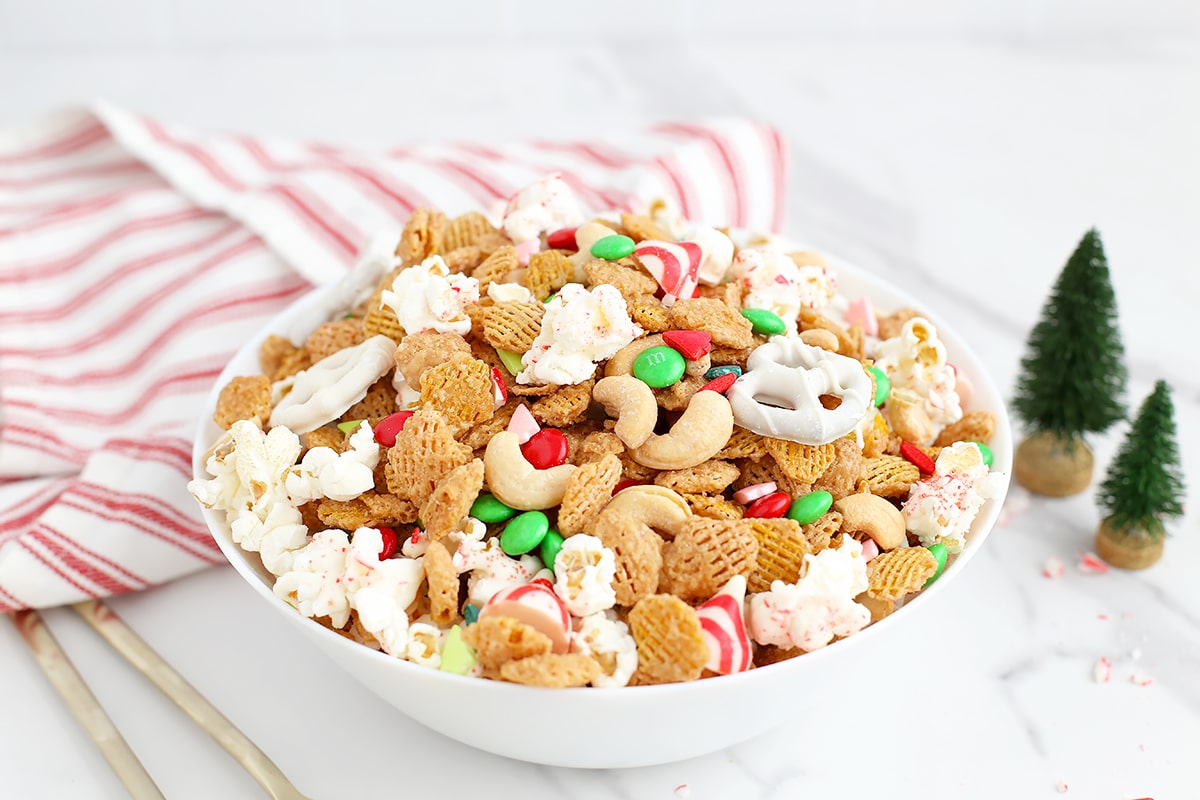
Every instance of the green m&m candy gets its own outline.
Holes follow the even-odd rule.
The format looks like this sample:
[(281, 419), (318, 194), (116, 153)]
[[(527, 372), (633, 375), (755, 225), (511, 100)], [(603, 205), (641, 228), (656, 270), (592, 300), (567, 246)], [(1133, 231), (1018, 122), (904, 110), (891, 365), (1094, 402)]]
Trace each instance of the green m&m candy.
[(509, 519), (516, 514), (516, 510), (503, 503), (492, 494), (486, 492), (479, 495), (471, 506), (469, 515), (487, 524), (498, 523)]
[(540, 545), (540, 554), (543, 565), (553, 571), (556, 558), (563, 546), (564, 538), (556, 531), (552, 529), (547, 532)]
[(685, 357), (670, 346), (656, 346), (645, 349), (635, 357), (632, 363), (632, 375), (653, 388), (664, 388), (676, 383), (683, 375), (687, 366)]
[(511, 375), (515, 376), (522, 371), (524, 367), (522, 363), (522, 354), (500, 348), (496, 348), (497, 354), (505, 368)]
[(882, 405), (887, 399), (891, 387), (890, 380), (884, 371), (874, 366), (869, 366), (865, 369), (875, 378), (875, 384), (874, 405), (877, 407)]
[(767, 309), (748, 308), (741, 310), (741, 315), (751, 322), (753, 332), (762, 335), (775, 335), (784, 333), (786, 329), (786, 324), (782, 318)]
[(634, 252), (635, 246), (633, 239), (627, 236), (617, 234), (604, 237), (595, 242), (590, 249), (591, 255), (597, 258), (612, 261), (627, 257)]
[(832, 494), (828, 491), (820, 490), (805, 494), (793, 500), (786, 513), (786, 517), (795, 521), (802, 525), (806, 525), (816, 521), (829, 510), (833, 502)]
[(549, 531), (549, 521), (545, 513), (541, 511), (534, 510), (524, 512), (511, 519), (501, 534), (500, 539), (501, 548), (506, 555), (517, 556), (530, 552), (540, 544)]
[(927, 548), (937, 561), (937, 570), (925, 583), (921, 588), (927, 588), (940, 576), (946, 567), (948, 556), (948, 550), (943, 544), (933, 544)]

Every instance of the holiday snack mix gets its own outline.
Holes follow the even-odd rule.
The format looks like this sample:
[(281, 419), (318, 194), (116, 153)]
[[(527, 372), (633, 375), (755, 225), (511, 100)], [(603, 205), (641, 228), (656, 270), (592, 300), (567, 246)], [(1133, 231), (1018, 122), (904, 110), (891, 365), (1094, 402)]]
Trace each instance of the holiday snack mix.
[(498, 219), (418, 209), (391, 254), (360, 265), (364, 291), (299, 343), (273, 335), (261, 346), (261, 374), (236, 377), (221, 389), (213, 420), (225, 431), (206, 457), (207, 478), (188, 485), (203, 506), (225, 513), (234, 541), (275, 576), (274, 593), (302, 614), (363, 645), (431, 669), (543, 687), (619, 687), (694, 680), (765, 667), (855, 634), (927, 587), (963, 547), (973, 519), (1003, 481), (991, 468), (992, 414), (970, 407), (970, 386), (951, 363), (934, 325), (914, 309), (875, 310), (868, 298), (839, 295), (837, 277), (818, 254), (782, 248), (775, 240), (685, 223), (660, 201), (643, 214), (586, 214), (561, 177), (552, 175), (516, 193)]

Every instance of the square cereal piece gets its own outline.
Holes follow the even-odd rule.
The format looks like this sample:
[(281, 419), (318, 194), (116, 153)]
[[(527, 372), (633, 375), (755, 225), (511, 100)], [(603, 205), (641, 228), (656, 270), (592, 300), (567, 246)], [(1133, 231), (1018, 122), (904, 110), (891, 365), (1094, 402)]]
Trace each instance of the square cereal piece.
[(720, 460), (711, 459), (698, 465), (685, 469), (660, 472), (654, 479), (655, 483), (680, 493), (715, 494), (722, 492), (740, 476), (740, 469), (732, 463)]
[(729, 440), (722, 449), (715, 457), (728, 460), (746, 458), (757, 461), (767, 455), (766, 438), (739, 426), (735, 425)]
[(947, 426), (942, 430), (934, 441), (934, 445), (938, 447), (948, 446), (959, 441), (974, 441), (987, 444), (993, 435), (995, 426), (995, 417), (990, 411), (982, 410), (973, 410), (965, 413), (963, 417)]
[(340, 419), (345, 422), (359, 420), (367, 420), (373, 425), (384, 418), (399, 410), (396, 401), (397, 394), (392, 384), (392, 375), (390, 372), (369, 387), (363, 399), (349, 408)]
[(685, 375), (684, 377), (670, 386), (656, 392), (655, 397), (656, 401), (661, 408), (668, 411), (681, 411), (686, 409), (691, 399), (708, 381), (702, 376)]
[(445, 215), (440, 211), (418, 207), (413, 213), (403, 229), (400, 241), (394, 254), (401, 259), (404, 266), (412, 266), (420, 263), (430, 256), (444, 251), (447, 222)]
[(407, 335), (400, 341), (394, 356), (394, 362), (409, 387), (419, 390), (421, 376), (430, 368), (447, 362), (459, 355), (468, 356), (472, 354), (470, 346), (462, 337), (455, 334), (427, 331)]
[(682, 524), (674, 539), (663, 546), (663, 585), (668, 592), (688, 601), (701, 601), (709, 599), (731, 578), (737, 575), (749, 576), (756, 568), (759, 543), (747, 520), (732, 521), (692, 517)]
[(588, 656), (574, 653), (562, 654), (548, 653), (505, 662), (500, 669), (501, 680), (525, 685), (552, 688), (582, 687), (592, 682), (601, 674), (601, 668), (598, 662)]
[(613, 262), (601, 259), (594, 259), (585, 264), (584, 271), (588, 283), (592, 285), (606, 284), (614, 286), (629, 303), (642, 296), (653, 295), (659, 286), (654, 278), (631, 265), (627, 267), (620, 262)]
[(672, 328), (672, 324), (669, 309), (662, 305), (661, 301), (650, 293), (631, 299), (627, 299), (627, 306), (632, 320), (647, 332), (662, 332)]
[(335, 426), (324, 426), (302, 435), (304, 449), (300, 457), (309, 450), (316, 447), (327, 447), (339, 453), (344, 451), (348, 443), (348, 436)]
[(792, 519), (782, 518), (766, 519), (757, 518), (746, 520), (760, 545), (755, 570), (747, 579), (747, 591), (754, 593), (769, 591), (773, 581), (780, 580), (786, 583), (794, 583), (799, 579), (805, 556), (811, 552), (811, 548), (803, 533), (801, 525)]
[(385, 473), (389, 492), (420, 507), (428, 500), (441, 478), (452, 470), (471, 461), (473, 456), (471, 448), (457, 442), (445, 417), (435, 409), (423, 408), (416, 411), (397, 435), (395, 446), (388, 449)]
[(843, 521), (842, 515), (838, 512), (831, 510), (814, 522), (801, 526), (802, 533), (807, 541), (811, 550), (814, 554), (830, 546), (835, 535), (840, 531)]
[(620, 479), (622, 471), (620, 460), (614, 455), (608, 454), (597, 460), (583, 464), (568, 480), (558, 513), (557, 522), (558, 530), (562, 536), (567, 537), (583, 532), (588, 523), (595, 518), (612, 497), (612, 492)]
[(900, 456), (883, 455), (875, 458), (864, 459), (860, 479), (866, 482), (867, 491), (878, 496), (893, 498), (902, 498), (908, 494), (913, 484), (921, 479), (920, 471), (914, 464)]
[(867, 564), (868, 589), (867, 594), (873, 598), (880, 600), (897, 600), (908, 594), (919, 591), (936, 572), (938, 567), (937, 559), (929, 549), (922, 547), (907, 547), (881, 553)]
[(764, 437), (764, 443), (768, 452), (782, 471), (794, 482), (802, 484), (813, 484), (830, 466), (834, 460), (836, 450), (834, 444), (810, 445), (787, 440)]
[(238, 420), (251, 420), (261, 428), (270, 415), (271, 383), (265, 375), (235, 377), (221, 389), (213, 416), (214, 423), (227, 430)]
[(453, 433), (457, 435), (493, 416), (495, 406), (494, 401), (493, 374), (491, 368), (484, 362), (468, 356), (456, 355), (449, 362), (430, 368), (422, 375), (420, 385), (422, 407), (434, 409), (442, 413)]
[(592, 390), (595, 380), (590, 378), (580, 383), (563, 386), (551, 394), (542, 397), (533, 403), (531, 410), (536, 420), (542, 424), (553, 427), (564, 428), (581, 420), (591, 405)]
[(322, 324), (309, 336), (303, 346), (313, 364), (343, 349), (357, 345), (366, 339), (363, 318), (348, 318)]
[(328, 526), (352, 532), (361, 527), (394, 527), (412, 524), (418, 517), (417, 508), (414, 504), (395, 495), (369, 490), (358, 497), (347, 501), (338, 501), (326, 498), (319, 501), (317, 507), (317, 515), (321, 522)]
[(576, 463), (580, 465), (600, 460), (610, 454), (620, 457), (625, 454), (626, 448), (624, 444), (616, 434), (609, 431), (596, 431), (587, 435), (577, 449), (578, 459)]
[(481, 307), (471, 314), (484, 341), (493, 347), (519, 353), (524, 353), (529, 350), (541, 330), (542, 320), (545, 314), (545, 307), (543, 303), (505, 302), (489, 306)]
[(461, 582), (453, 562), (451, 551), (443, 542), (433, 541), (425, 552), (422, 563), (427, 582), (430, 605), (430, 614), (435, 624), (441, 627), (448, 627), (458, 619)]
[(543, 301), (552, 293), (573, 280), (575, 275), (575, 265), (564, 251), (557, 250), (548, 250), (535, 253), (531, 256), (524, 275), (525, 284), (537, 300)]
[[(710, 331), (714, 346), (734, 349), (749, 348), (755, 345), (751, 322), (735, 310), (719, 300), (706, 298), (678, 300), (670, 309), (670, 317), (673, 327), (681, 329)], [(714, 357), (713, 363), (718, 363)]]
[(259, 356), (263, 373), (273, 382), (282, 380), (308, 368), (312, 364), (309, 354), (302, 348), (297, 348), (288, 338), (270, 334), (260, 347)]
[(405, 331), (399, 322), (395, 312), (391, 307), (383, 304), (381, 293), (377, 292), (369, 302), (363, 321), (363, 328), (366, 336), (384, 335), (399, 343), (405, 337)]
[(864, 459), (855, 439), (851, 436), (838, 438), (833, 442), (835, 457), (831, 464), (813, 484), (813, 490), (828, 490), (836, 500), (855, 492), (863, 469)]
[(714, 286), (699, 286), (700, 297), (718, 300), (735, 310), (741, 311), (744, 290), (740, 281), (733, 280)]
[(621, 213), (621, 226), (625, 233), (636, 242), (651, 240), (673, 242), (675, 238), (662, 230), (649, 215)]
[(510, 661), (551, 653), (552, 643), (548, 637), (534, 628), (511, 617), (490, 615), (480, 617), (477, 622), (464, 628), (463, 640), (474, 649), (485, 676), (496, 676), (504, 664)]
[(878, 331), (878, 339), (885, 340), (899, 336), (905, 324), (911, 319), (924, 316), (921, 312), (910, 307), (902, 307), (886, 315), (877, 315)]
[(464, 247), (476, 245), (479, 240), (497, 231), (482, 213), (476, 212), (468, 212), (451, 220), (444, 231), (444, 246), (448, 252)]
[(628, 624), (638, 649), (638, 669), (635, 675), (636, 683), (644, 685), (689, 681), (699, 678), (709, 657), (709, 650), (702, 633), (700, 621), (694, 609), (677, 597), (669, 594), (655, 594), (643, 598), (630, 610)]
[(662, 537), (641, 520), (626, 511), (613, 509), (598, 516), (591, 531), (615, 556), (615, 572), (612, 584), (618, 605), (629, 607), (656, 591), (660, 581), (663, 541)]
[(681, 495), (687, 503), (695, 515), (715, 519), (735, 520), (742, 519), (743, 515), (742, 506), (720, 496), (686, 493)]
[(782, 491), (794, 497), (802, 496), (812, 490), (810, 485), (796, 482), (786, 475), (772, 458), (765, 458), (757, 461), (750, 459), (739, 459), (735, 461), (741, 470), (741, 476), (734, 482), (733, 487), (735, 491), (746, 487), (763, 483), (774, 482), (778, 491)]
[(478, 458), (452, 470), (439, 480), (432, 493), (419, 510), (420, 518), (425, 525), (427, 536), (434, 542), (441, 540), (458, 527), (463, 518), (467, 516), (474, 501), (482, 489), (484, 478), (484, 462)]
[(518, 256), (514, 247), (510, 243), (497, 248), (487, 256), (483, 262), (471, 272), (471, 276), (479, 280), (479, 289), (481, 297), (486, 297), (488, 287), (493, 283), (503, 283), (508, 282), (508, 276), (520, 267)]

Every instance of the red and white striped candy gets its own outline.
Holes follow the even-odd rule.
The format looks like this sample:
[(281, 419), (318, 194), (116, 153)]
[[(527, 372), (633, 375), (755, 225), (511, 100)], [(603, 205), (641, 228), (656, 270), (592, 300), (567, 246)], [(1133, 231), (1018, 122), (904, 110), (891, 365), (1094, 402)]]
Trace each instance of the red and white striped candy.
[(749, 669), (752, 661), (751, 643), (746, 630), (743, 609), (746, 586), (745, 576), (737, 575), (730, 579), (722, 589), (708, 601), (695, 609), (700, 620), (703, 636), (709, 649), (708, 669), (719, 674), (731, 674)]
[(665, 306), (673, 303), (675, 298), (691, 298), (698, 285), (698, 275), (703, 256), (703, 252), (699, 245), (692, 242), (668, 242), (653, 240), (646, 240), (639, 243), (634, 249), (634, 253), (642, 264), (657, 281), (667, 295), (664, 301)]
[(570, 616), (565, 606), (546, 581), (540, 580), (529, 583), (513, 586), (501, 590), (491, 597), (479, 612), (479, 617), (492, 616), (507, 616), (529, 625), (550, 638), (555, 653), (564, 654), (568, 652), (570, 639)]

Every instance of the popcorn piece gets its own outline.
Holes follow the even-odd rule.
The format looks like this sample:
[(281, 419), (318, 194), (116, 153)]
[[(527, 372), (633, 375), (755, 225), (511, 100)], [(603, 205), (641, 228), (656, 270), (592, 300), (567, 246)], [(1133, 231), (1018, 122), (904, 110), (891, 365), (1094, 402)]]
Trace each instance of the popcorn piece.
[(465, 306), (479, 303), (479, 283), (477, 279), (451, 273), (441, 257), (434, 255), (421, 262), (419, 266), (410, 267), (400, 272), (393, 281), (391, 290), (382, 291), (381, 303), (393, 310), (399, 323), (408, 334), (429, 330), (464, 335), (471, 330), (471, 322), (465, 311)]
[(599, 673), (591, 679), (592, 685), (598, 687), (618, 687), (627, 685), (637, 667), (638, 661), (637, 645), (626, 624), (617, 619), (615, 612), (609, 610), (586, 616), (578, 620), (576, 628), (571, 640), (571, 652), (591, 657), (600, 667)]
[(528, 288), (518, 283), (505, 283), (493, 282), (487, 286), (486, 293), (496, 304), (507, 303), (528, 303), (537, 302)]
[(603, 545), (600, 539), (586, 534), (577, 534), (566, 539), (555, 561), (555, 591), (573, 616), (584, 617), (612, 607), (616, 601), (616, 595), (613, 585), (616, 567), (614, 552)]
[[(915, 484), (901, 509), (905, 518), (907, 530), (920, 538), (921, 544), (927, 547), (936, 543), (944, 544), (951, 553), (959, 553), (965, 545), (965, 536), (978, 512), (986, 500), (995, 494), (1000, 476), (990, 474), (977, 447), (969, 442), (961, 442), (942, 449), (937, 460), (937, 473)], [(953, 471), (946, 471), (951, 462), (957, 465)]]
[(403, 656), (409, 661), (416, 664), (434, 669), (439, 669), (441, 665), (441, 651), (448, 632), (424, 620), (413, 621), (409, 626), (408, 642)]
[(802, 308), (815, 309), (823, 307), (831, 301), (836, 291), (836, 281), (830, 271), (822, 266), (799, 266), (787, 255), (776, 250), (742, 249), (734, 258), (732, 272), (743, 284), (747, 290), (742, 302), (745, 308), (760, 308), (772, 311), (784, 320), (789, 334), (797, 333), (797, 319)]
[(272, 587), (276, 596), (292, 605), (305, 617), (328, 617), (335, 628), (343, 628), (349, 619), (351, 607), (344, 578), (350, 545), (348, 533), (338, 530), (328, 530), (315, 533), (308, 544), (296, 552), (290, 569), (279, 576)]
[(630, 320), (624, 300), (615, 288), (601, 285), (589, 290), (578, 284), (566, 284), (547, 305), (541, 329), (531, 348), (522, 357), (523, 370), (515, 377), (518, 384), (574, 384), (582, 382), (593, 376), (596, 362), (610, 358), (644, 332)]
[(371, 427), (365, 420), (349, 439), (350, 449), (340, 453), (327, 447), (315, 447), (308, 450), (299, 465), (287, 470), (284, 476), (284, 484), (292, 503), (298, 505), (321, 498), (343, 501), (350, 500), (374, 488), (374, 470), (379, 460), (380, 450)]
[(540, 561), (533, 555), (524, 555), (515, 560), (502, 551), (498, 538), (482, 541), (487, 529), (483, 524), (470, 517), (469, 530), (452, 533), (449, 538), (456, 546), (452, 559), (458, 574), (469, 572), (468, 585), (468, 601), (481, 608), (498, 592), (509, 587), (530, 582), (542, 568)]
[(357, 613), (361, 625), (377, 639), (385, 652), (400, 657), (405, 653), (408, 635), (407, 608), (413, 603), (424, 580), (423, 559), (391, 558), (381, 561), (382, 537), (379, 531), (373, 528), (360, 528), (353, 534), (346, 560), (345, 586), (351, 605)]
[(514, 243), (520, 243), (537, 239), (541, 233), (578, 225), (585, 219), (573, 192), (562, 178), (560, 173), (555, 173), (525, 187), (511, 197), (505, 209), (502, 225), (503, 230)]
[(945, 346), (938, 337), (935, 327), (922, 317), (915, 317), (904, 323), (899, 335), (881, 342), (876, 353), (875, 366), (886, 373), (893, 387), (912, 390), (923, 399), (926, 412), (938, 430), (959, 420), (963, 415), (958, 394), (955, 390), (956, 378), (955, 372), (946, 362)]
[(757, 643), (785, 648), (798, 647), (805, 651), (816, 650), (828, 644), (834, 636), (845, 637), (857, 632), (871, 621), (870, 611), (853, 599), (868, 588), (866, 565), (859, 543), (847, 535), (838, 549), (829, 548), (805, 558), (806, 568), (804, 576), (794, 584), (775, 581), (768, 592), (751, 595), (750, 601), (750, 633)]

